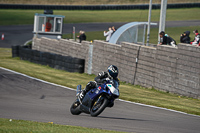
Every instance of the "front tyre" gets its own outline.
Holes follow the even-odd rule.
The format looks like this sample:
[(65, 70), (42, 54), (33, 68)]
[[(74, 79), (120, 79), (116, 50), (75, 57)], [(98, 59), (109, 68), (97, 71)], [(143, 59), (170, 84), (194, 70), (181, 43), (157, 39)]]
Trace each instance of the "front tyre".
[(78, 98), (71, 106), (70, 110), (71, 114), (76, 115), (77, 115), (81, 114), (80, 107), (80, 101), (79, 103)]
[(108, 103), (108, 99), (106, 97), (100, 96), (99, 98), (95, 100), (90, 112), (91, 116), (94, 117), (98, 116), (99, 114), (103, 112), (103, 110), (107, 107)]

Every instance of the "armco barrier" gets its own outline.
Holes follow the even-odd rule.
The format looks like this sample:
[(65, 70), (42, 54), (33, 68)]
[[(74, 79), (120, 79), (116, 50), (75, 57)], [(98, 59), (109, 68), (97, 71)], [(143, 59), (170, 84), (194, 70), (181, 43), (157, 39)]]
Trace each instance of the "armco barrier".
[[(132, 5), (34, 5), (16, 4), (0, 4), (0, 9), (43, 9), (60, 10), (124, 10), (141, 9), (149, 9), (149, 5), (148, 4)], [(180, 4), (168, 4), (167, 7), (168, 9), (173, 8), (189, 8), (200, 7), (200, 3), (184, 3)], [(152, 4), (152, 9), (160, 9), (160, 4)]]
[(12, 46), (12, 57), (19, 57), (23, 60), (27, 60), (31, 62), (43, 65), (47, 65), (53, 68), (64, 70), (70, 72), (75, 72), (84, 73), (84, 68), (85, 60), (83, 59), (76, 58), (68, 56), (64, 56), (57, 54), (46, 52), (42, 52), (35, 50), (30, 49), (23, 46)]

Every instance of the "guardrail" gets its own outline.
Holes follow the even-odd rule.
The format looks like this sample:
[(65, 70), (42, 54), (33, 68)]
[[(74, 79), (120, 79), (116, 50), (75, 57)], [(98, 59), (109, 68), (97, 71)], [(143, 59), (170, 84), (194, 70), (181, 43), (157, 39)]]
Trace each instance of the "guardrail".
[[(124, 10), (141, 9), (149, 9), (149, 4), (135, 5), (33, 5), (15, 4), (0, 4), (0, 9), (43, 9), (60, 10)], [(173, 8), (189, 8), (200, 7), (200, 3), (183, 3), (179, 4), (168, 4), (167, 7), (168, 9)], [(152, 4), (152, 9), (160, 9), (160, 4)]]
[(55, 54), (47, 52), (42, 52), (35, 50), (33, 50), (26, 47), (28, 46), (12, 46), (12, 57), (20, 57), (20, 59), (25, 60), (27, 60), (31, 62), (43, 65), (47, 65), (53, 68), (63, 70), (70, 72), (75, 72), (84, 73), (84, 70), (85, 60), (83, 59), (76, 58), (68, 56), (64, 56), (57, 54)]

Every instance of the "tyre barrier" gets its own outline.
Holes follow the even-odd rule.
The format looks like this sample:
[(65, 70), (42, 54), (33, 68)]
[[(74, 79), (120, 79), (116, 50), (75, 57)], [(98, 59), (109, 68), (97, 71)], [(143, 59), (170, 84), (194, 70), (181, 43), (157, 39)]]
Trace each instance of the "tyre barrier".
[(19, 46), (12, 46), (12, 57), (19, 57)]
[[(0, 4), (0, 9), (36, 9), (53, 10), (125, 10), (142, 9), (149, 9), (149, 4), (131, 5), (34, 5), (16, 4)], [(182, 4), (177, 3), (179, 4), (168, 4), (167, 7), (168, 9), (173, 8), (189, 8), (200, 7), (200, 3), (180, 3)], [(152, 4), (152, 9), (160, 9), (160, 4)]]
[(84, 73), (85, 60), (83, 59), (76, 58), (68, 56), (64, 56), (57, 54), (55, 54), (47, 52), (43, 52), (35, 50), (30, 49), (25, 46), (12, 46), (12, 57), (20, 57), (21, 60), (26, 60), (37, 64), (46, 65), (53, 68), (63, 70), (70, 72), (73, 72)]

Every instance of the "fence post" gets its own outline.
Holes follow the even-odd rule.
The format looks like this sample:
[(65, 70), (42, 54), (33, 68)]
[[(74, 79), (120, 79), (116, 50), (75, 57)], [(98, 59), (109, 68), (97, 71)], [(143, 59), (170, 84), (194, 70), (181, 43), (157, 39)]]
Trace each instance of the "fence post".
[(88, 71), (87, 72), (88, 74), (92, 74), (92, 65), (93, 51), (93, 45), (89, 45), (88, 59)]
[[(165, 31), (166, 16), (167, 4), (167, 0), (161, 0), (161, 4), (160, 15), (160, 19), (159, 30), (159, 34), (161, 31)], [(160, 42), (160, 37), (158, 33), (158, 45)]]
[(147, 37), (147, 41), (146, 46), (150, 46), (149, 45), (150, 31), (151, 15), (152, 5), (152, 0), (150, 0), (149, 5), (149, 11), (148, 22), (148, 26)]
[(138, 62), (140, 50), (141, 46), (139, 46), (137, 53), (136, 61), (136, 65), (135, 70), (133, 81), (133, 85), (135, 85), (136, 74), (137, 72)]
[[(143, 38), (143, 45), (145, 45), (145, 41), (146, 29), (146, 27), (148, 26), (144, 25)], [(148, 46), (148, 45), (147, 44), (147, 46)]]
[(75, 27), (73, 27), (73, 37), (74, 41), (76, 41), (75, 32)]

